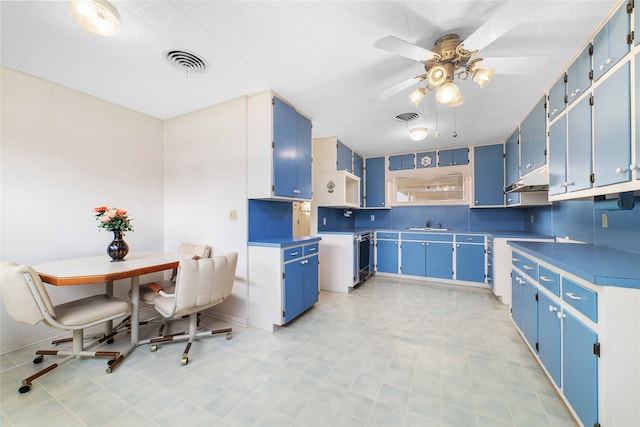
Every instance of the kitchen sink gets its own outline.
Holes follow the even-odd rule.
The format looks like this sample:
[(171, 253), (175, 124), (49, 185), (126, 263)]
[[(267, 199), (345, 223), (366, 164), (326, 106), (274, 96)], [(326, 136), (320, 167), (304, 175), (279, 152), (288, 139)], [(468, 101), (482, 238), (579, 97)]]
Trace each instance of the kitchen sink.
[(415, 228), (409, 227), (408, 230), (415, 231), (448, 231), (448, 229), (446, 228), (431, 228), (419, 227)]

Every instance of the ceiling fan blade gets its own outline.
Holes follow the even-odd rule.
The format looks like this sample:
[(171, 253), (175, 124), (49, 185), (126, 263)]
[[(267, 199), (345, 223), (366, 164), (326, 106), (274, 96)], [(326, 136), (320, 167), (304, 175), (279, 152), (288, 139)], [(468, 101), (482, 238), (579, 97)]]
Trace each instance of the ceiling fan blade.
[(549, 61), (550, 57), (546, 56), (538, 56), (536, 57), (498, 57), (484, 58), (480, 65), (483, 68), (494, 68), (497, 74), (514, 74), (519, 75), (534, 74), (536, 70), (543, 66)]
[(367, 102), (377, 102), (386, 99), (407, 88), (413, 85), (418, 83), (421, 79), (411, 78), (398, 84), (392, 87), (382, 91), (368, 98), (367, 97)]
[(523, 2), (507, 2), (500, 10), (467, 38), (463, 42), (465, 49), (471, 51), (480, 50), (489, 45), (516, 26), (525, 20), (529, 14), (529, 10), (527, 10), (527, 3)]
[(380, 49), (412, 59), (416, 61), (422, 62), (433, 56), (434, 52), (423, 48), (394, 36), (387, 36), (375, 42), (373, 46)]

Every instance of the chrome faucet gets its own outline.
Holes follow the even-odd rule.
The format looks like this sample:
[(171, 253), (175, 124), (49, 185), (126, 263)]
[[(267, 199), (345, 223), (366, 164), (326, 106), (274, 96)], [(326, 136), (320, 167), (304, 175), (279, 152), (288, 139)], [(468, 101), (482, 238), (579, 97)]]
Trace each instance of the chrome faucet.
[(425, 228), (431, 228), (430, 223), (430, 219), (427, 218), (425, 221)]

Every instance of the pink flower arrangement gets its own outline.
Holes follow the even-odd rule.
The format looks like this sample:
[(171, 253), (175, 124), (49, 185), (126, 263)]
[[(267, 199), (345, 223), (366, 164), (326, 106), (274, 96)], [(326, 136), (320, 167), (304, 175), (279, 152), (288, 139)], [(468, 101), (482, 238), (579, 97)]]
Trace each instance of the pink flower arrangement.
[(107, 230), (108, 231), (118, 231), (123, 233), (129, 231), (133, 231), (133, 227), (130, 222), (127, 211), (119, 208), (108, 208), (105, 206), (100, 206), (93, 209), (95, 217), (98, 222), (98, 228)]

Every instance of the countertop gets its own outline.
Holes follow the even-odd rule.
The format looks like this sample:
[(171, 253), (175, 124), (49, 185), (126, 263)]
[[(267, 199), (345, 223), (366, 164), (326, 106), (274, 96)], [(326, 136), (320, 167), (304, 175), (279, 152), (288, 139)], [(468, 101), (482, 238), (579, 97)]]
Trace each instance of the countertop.
[(520, 238), (543, 239), (549, 239), (553, 240), (556, 239), (552, 236), (543, 235), (518, 231), (510, 231), (494, 230), (474, 231), (454, 229), (440, 230), (436, 229), (427, 231), (425, 230), (410, 230), (406, 228), (385, 228), (381, 229), (369, 228), (357, 228), (353, 230), (334, 230), (318, 231), (318, 234), (335, 234), (356, 235), (368, 232), (384, 232), (407, 233), (435, 233), (458, 234), (483, 235), (491, 235), (497, 238)]
[(640, 289), (640, 254), (588, 244), (572, 243), (533, 242), (522, 242), (510, 241), (509, 245), (518, 250), (537, 258), (596, 285), (622, 287)]
[(249, 241), (247, 246), (259, 246), (266, 247), (283, 248), (303, 244), (307, 244), (317, 242), (321, 240), (321, 236), (288, 236), (286, 237), (280, 237), (255, 241)]

